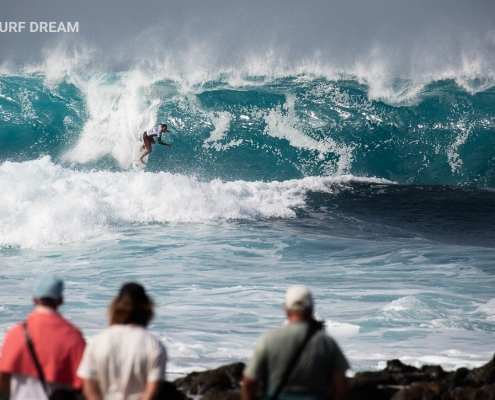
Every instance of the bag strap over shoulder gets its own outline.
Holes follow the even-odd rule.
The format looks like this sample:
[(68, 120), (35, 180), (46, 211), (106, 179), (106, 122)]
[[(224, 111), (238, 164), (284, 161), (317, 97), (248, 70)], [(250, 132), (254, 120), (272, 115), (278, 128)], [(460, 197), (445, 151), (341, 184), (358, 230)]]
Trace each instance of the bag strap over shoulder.
[(304, 339), (294, 353), (287, 367), (277, 388), (272, 396), (270, 400), (276, 400), (281, 392), (299, 359), (304, 349), (311, 338), (317, 331), (323, 329), (324, 322), (313, 320), (309, 322), (307, 332)]
[(34, 363), (40, 380), (44, 389), (44, 390), (47, 395), (47, 397), (50, 397), (50, 390), (45, 379), (44, 374), (35, 352), (32, 340), (29, 334), (27, 326), (27, 321), (24, 321), (23, 324), (24, 331), (27, 345)]

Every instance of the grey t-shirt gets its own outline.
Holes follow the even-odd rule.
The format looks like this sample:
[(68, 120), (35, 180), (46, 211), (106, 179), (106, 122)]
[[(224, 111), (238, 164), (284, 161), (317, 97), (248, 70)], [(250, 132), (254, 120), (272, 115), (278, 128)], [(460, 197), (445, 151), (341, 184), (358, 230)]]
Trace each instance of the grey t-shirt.
[[(319, 331), (313, 335), (304, 349), (283, 390), (287, 392), (315, 392), (324, 394), (328, 393), (332, 379), (333, 374), (344, 374), (349, 367), (348, 363), (336, 342), (323, 331)], [(244, 371), (244, 375), (264, 382), (267, 392), (275, 391), (296, 349), (303, 340), (307, 332), (308, 324), (303, 322), (291, 323), (265, 333), (257, 343), (253, 357)]]

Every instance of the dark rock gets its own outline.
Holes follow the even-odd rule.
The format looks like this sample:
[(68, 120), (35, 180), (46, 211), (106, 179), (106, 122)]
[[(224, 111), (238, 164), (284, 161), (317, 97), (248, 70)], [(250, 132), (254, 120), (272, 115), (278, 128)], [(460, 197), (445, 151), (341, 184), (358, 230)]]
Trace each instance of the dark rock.
[(188, 400), (188, 397), (176, 388), (176, 386), (171, 382), (164, 382), (161, 386), (157, 397), (155, 398), (158, 400)]
[(442, 400), (446, 398), (442, 396), (442, 393), (445, 393), (445, 388), (441, 385), (437, 383), (433, 382), (414, 382), (410, 387), (402, 389), (395, 394), (392, 398), (392, 400)]
[(408, 365), (403, 364), (400, 360), (396, 359), (387, 362), (387, 366), (385, 369), (386, 371), (394, 373), (400, 372), (403, 373), (408, 373), (419, 372), (419, 369), (415, 367)]
[(472, 387), (457, 387), (451, 391), (449, 400), (495, 400), (495, 385), (485, 385), (480, 388)]
[(391, 374), (385, 371), (381, 371), (371, 372), (369, 371), (356, 373), (353, 379), (353, 384), (368, 384), (368, 383), (376, 385), (392, 385), (396, 383)]
[(388, 362), (387, 366), (383, 371), (369, 372), (357, 372), (354, 378), (357, 383), (362, 382), (372, 383), (376, 385), (388, 386), (392, 385), (399, 386), (405, 386), (418, 381), (424, 381), (429, 380), (427, 374), (412, 366), (404, 365), (398, 360), (393, 360)]
[(485, 384), (489, 384), (490, 385), (495, 383), (495, 356), (491, 361), (483, 366), (478, 368), (474, 368), (471, 372), (469, 372), (465, 378), (465, 381), (468, 382), (469, 386), (481, 386)]
[(481, 392), (486, 396), (487, 400), (495, 400), (495, 385), (485, 385), (481, 387)]
[(493, 394), (494, 396), (495, 394), (495, 384), (491, 384), (493, 385), (485, 385), (481, 388), (484, 392)]
[(433, 381), (435, 381), (444, 378), (447, 374), (443, 369), (441, 366), (424, 366), (421, 368), (421, 372), (424, 373), (428, 380)]
[[(495, 358), (484, 366), (470, 370), (466, 368), (460, 368), (454, 372), (446, 372), (439, 366), (424, 366), (420, 369), (404, 364), (398, 360), (392, 360), (387, 363), (387, 367), (381, 371), (368, 371), (356, 373), (354, 377), (348, 379), (349, 389), (347, 400), (495, 400)], [(245, 365), (241, 363), (235, 363), (212, 370), (199, 373), (195, 372), (173, 382), (179, 391), (188, 395), (201, 395), (203, 400), (240, 400), (240, 384)], [(173, 397), (178, 395), (174, 394), (162, 398), (169, 400), (184, 400), (184, 397)]]
[(238, 391), (235, 392), (231, 391), (224, 391), (216, 389), (213, 389), (208, 392), (201, 400), (240, 400), (240, 392)]
[(213, 390), (226, 392), (234, 390), (239, 390), (245, 363), (235, 363), (229, 365), (223, 366), (216, 369), (202, 372), (194, 372), (183, 378), (177, 379), (173, 383), (177, 388), (188, 395), (204, 395)]
[(374, 400), (389, 400), (399, 389), (387, 386), (382, 386), (371, 382), (367, 382), (364, 380), (356, 380), (351, 378), (349, 381), (349, 389), (348, 393), (347, 400), (363, 400), (367, 399)]
[(397, 373), (392, 376), (395, 383), (395, 385), (406, 386), (407, 386), (415, 382), (419, 382), (426, 381), (427, 377), (424, 373), (420, 372), (411, 372), (409, 373)]
[(466, 368), (460, 368), (455, 371), (453, 379), (453, 385), (456, 387), (460, 386), (464, 386), (465, 380), (470, 371)]

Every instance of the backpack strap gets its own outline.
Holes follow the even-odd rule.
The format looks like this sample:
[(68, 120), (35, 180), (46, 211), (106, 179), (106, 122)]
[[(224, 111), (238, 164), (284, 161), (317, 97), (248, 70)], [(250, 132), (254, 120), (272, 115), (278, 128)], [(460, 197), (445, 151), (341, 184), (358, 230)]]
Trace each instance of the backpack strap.
[(299, 359), (304, 349), (311, 338), (315, 333), (323, 328), (324, 322), (313, 320), (309, 321), (307, 332), (304, 339), (296, 349), (287, 367), (277, 388), (274, 393), (269, 400), (277, 400), (278, 397), (286, 383)]
[(47, 397), (50, 397), (50, 391), (44, 376), (44, 374), (35, 352), (32, 340), (30, 336), (29, 335), (27, 327), (27, 321), (24, 321), (23, 324), (26, 342), (37, 371), (38, 373), (39, 378), (41, 382), (45, 392), (47, 395)]

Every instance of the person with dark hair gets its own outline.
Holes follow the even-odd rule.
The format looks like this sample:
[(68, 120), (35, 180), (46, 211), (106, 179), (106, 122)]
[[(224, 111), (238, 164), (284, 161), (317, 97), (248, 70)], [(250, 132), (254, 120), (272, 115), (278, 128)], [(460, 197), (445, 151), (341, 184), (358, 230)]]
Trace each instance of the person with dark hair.
[(166, 357), (166, 350), (157, 338), (146, 330), (147, 325), (153, 317), (153, 303), (141, 285), (130, 281), (122, 286), (118, 295), (111, 303), (109, 309), (110, 326), (93, 338), (87, 346), (77, 373), (79, 377), (83, 379), (83, 393), (87, 400), (111, 399), (148, 400), (156, 397), (165, 378)]
[(347, 392), (347, 385), (345, 372), (349, 367), (343, 354), (335, 341), (325, 334), (322, 323), (315, 320), (313, 316), (313, 303), (312, 294), (306, 286), (296, 285), (289, 288), (286, 293), (284, 309), (287, 316), (288, 324), (268, 332), (262, 336), (257, 345), (252, 359), (244, 371), (243, 382), (241, 393), (242, 400), (253, 400), (257, 397), (261, 382), (265, 392), (264, 399), (295, 400), (326, 400), (331, 392), (333, 400), (343, 400)]
[(72, 391), (81, 389), (82, 380), (75, 375), (85, 347), (85, 341), (80, 331), (59, 314), (58, 309), (63, 303), (63, 281), (56, 276), (51, 274), (40, 276), (35, 284), (33, 301), (35, 305), (34, 311), (27, 317), (26, 321), (17, 325), (7, 332), (4, 340), (0, 365), (0, 384), (5, 390), (10, 391), (10, 399), (45, 399), (52, 398), (55, 392), (75, 395)]
[(138, 160), (140, 163), (144, 163), (143, 158), (147, 155), (152, 152), (152, 144), (156, 144), (155, 143), (154, 137), (157, 137), (158, 143), (165, 146), (172, 147), (172, 144), (163, 143), (161, 139), (163, 133), (170, 132), (166, 124), (161, 124), (143, 133), (142, 137), (144, 144), (141, 149), (146, 149), (145, 151)]

